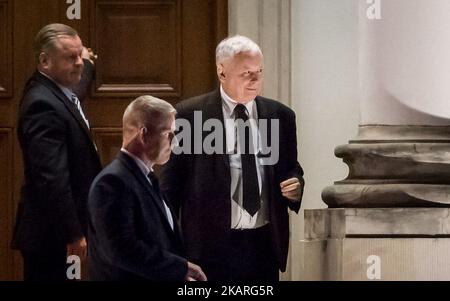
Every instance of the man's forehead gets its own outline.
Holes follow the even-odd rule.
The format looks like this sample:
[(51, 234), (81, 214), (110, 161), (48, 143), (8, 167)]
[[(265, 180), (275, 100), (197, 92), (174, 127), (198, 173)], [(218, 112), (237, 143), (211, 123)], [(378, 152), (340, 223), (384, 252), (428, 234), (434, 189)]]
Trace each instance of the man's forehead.
[(241, 51), (243, 52), (236, 53), (234, 56), (234, 58), (253, 58), (257, 59), (261, 58), (262, 60), (262, 54), (258, 52), (248, 51)]
[(158, 124), (159, 130), (162, 132), (171, 131), (175, 129), (176, 128), (175, 123), (176, 125), (175, 116), (173, 115), (172, 114), (169, 118), (162, 121)]
[(61, 35), (57, 37), (55, 45), (60, 49), (68, 49), (74, 47), (82, 47), (82, 44), (81, 39), (77, 36), (75, 36)]
[(251, 64), (252, 68), (256, 62), (260, 66), (264, 65), (263, 64), (263, 57), (261, 54), (248, 52), (241, 52), (232, 57), (225, 61), (226, 66), (228, 64), (235, 65), (240, 67), (249, 68)]

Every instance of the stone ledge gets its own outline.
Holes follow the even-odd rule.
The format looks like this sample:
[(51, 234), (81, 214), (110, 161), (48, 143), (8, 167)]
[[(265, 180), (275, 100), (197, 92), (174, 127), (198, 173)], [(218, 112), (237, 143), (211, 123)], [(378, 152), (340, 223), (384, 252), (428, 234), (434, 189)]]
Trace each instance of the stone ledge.
[(376, 238), (389, 237), (450, 237), (450, 208), (337, 208), (333, 209), (321, 209), (305, 210), (304, 214), (305, 222), (305, 240), (330, 239), (328, 238), (341, 239), (348, 237), (372, 237)]

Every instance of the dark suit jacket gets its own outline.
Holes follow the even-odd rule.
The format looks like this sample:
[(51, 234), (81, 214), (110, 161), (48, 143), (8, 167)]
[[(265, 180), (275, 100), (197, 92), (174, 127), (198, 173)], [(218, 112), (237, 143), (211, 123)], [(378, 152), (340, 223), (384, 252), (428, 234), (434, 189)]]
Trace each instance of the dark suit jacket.
[(131, 157), (121, 151), (116, 159), (101, 172), (93, 182), (89, 196), (89, 250), (88, 254), (90, 275), (90, 280), (146, 280), (183, 281), (187, 271), (187, 262), (182, 256), (182, 244), (177, 223), (174, 219), (174, 231), (170, 227), (164, 206), (162, 202), (145, 176)]
[(90, 132), (77, 109), (59, 88), (56, 84), (38, 72), (35, 72), (26, 85), (20, 107), (18, 125), (18, 138), (22, 151), (24, 166), (24, 180), (20, 202), (18, 208), (15, 229), (13, 235), (12, 247), (33, 252), (46, 252), (56, 248), (61, 249), (68, 243), (74, 242), (87, 233), (87, 198), (90, 186), (94, 178), (101, 170), (101, 164)]
[[(230, 236), (231, 216), (230, 184), (231, 180), (228, 154), (216, 154), (208, 155), (203, 153), (191, 155), (182, 154), (178, 155), (172, 154), (170, 161), (163, 167), (161, 175), (161, 186), (173, 204), (176, 211), (181, 208), (181, 218), (183, 234), (186, 245), (188, 257), (193, 260), (208, 261), (220, 261), (227, 256)], [(295, 115), (293, 111), (279, 102), (261, 97), (256, 97), (258, 119), (279, 119), (280, 125), (279, 141), (280, 147), (279, 162), (273, 166), (265, 165), (266, 182), (269, 192), (269, 209), (271, 238), (280, 270), (285, 271), (288, 250), (289, 236), (289, 230), (288, 207), (298, 213), (300, 202), (293, 203), (282, 196), (279, 183), (291, 177), (296, 177), (303, 181), (303, 172), (297, 160), (297, 148)], [(177, 118), (187, 119), (194, 129), (194, 111), (201, 111), (203, 122), (210, 118), (214, 118), (223, 121), (222, 102), (219, 90), (207, 94), (183, 101), (177, 107), (178, 114)], [(203, 132), (203, 138), (207, 135), (211, 132)]]

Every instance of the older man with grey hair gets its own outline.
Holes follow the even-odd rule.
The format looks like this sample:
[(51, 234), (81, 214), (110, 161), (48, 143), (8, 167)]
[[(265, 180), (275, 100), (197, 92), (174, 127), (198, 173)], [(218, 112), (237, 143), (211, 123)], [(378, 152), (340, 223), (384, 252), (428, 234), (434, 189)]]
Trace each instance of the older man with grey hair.
[(171, 151), (171, 143), (174, 136), (176, 110), (168, 102), (149, 96), (141, 96), (132, 102), (125, 111), (123, 118), (123, 141), (122, 148), (116, 159), (97, 176), (92, 185), (89, 196), (89, 268), (91, 280), (151, 280), (162, 281), (207, 280), (200, 267), (183, 258), (183, 247), (176, 219), (165, 196), (160, 190), (158, 180), (154, 174), (153, 167), (168, 162)]
[[(180, 141), (184, 151), (180, 153), (173, 153), (169, 162), (162, 171), (161, 183), (176, 211), (180, 213), (183, 231), (189, 259), (201, 265), (210, 280), (278, 280), (278, 273), (286, 268), (289, 240), (289, 225), (288, 208), (298, 213), (302, 196), (304, 183), (302, 169), (297, 161), (297, 147), (295, 113), (281, 103), (260, 96), (263, 78), (263, 56), (259, 46), (247, 37), (238, 35), (223, 40), (216, 48), (216, 64), (220, 87), (213, 92), (183, 101), (177, 107), (179, 120), (187, 120), (193, 129), (191, 141)], [(212, 153), (203, 151), (199, 153), (195, 137), (207, 137), (210, 132), (200, 132), (206, 127), (194, 125), (210, 120), (220, 121), (222, 125), (219, 130), (222, 141), (216, 141), (216, 145), (223, 145), (223, 149)], [(269, 165), (263, 155), (264, 142), (272, 142), (271, 149), (280, 154)], [(262, 124), (269, 124), (271, 131), (262, 131)], [(245, 123), (250, 125), (242, 131), (238, 125)], [(186, 152), (186, 144), (196, 148)]]

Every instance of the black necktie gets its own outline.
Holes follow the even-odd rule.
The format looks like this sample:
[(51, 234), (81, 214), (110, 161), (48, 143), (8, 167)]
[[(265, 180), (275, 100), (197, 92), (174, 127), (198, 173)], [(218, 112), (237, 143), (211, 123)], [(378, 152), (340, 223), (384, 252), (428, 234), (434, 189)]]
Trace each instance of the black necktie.
[(161, 202), (163, 203), (166, 211), (166, 216), (170, 225), (171, 229), (174, 230), (174, 223), (172, 217), (172, 213), (171, 213), (169, 208), (164, 200), (162, 193), (161, 193), (158, 179), (154, 173), (154, 172), (151, 171), (147, 176), (150, 180), (155, 191), (159, 197)]
[[(243, 207), (252, 217), (260, 208), (260, 201), (259, 186), (254, 152), (252, 153), (249, 151), (254, 149), (250, 133), (251, 131), (250, 127), (243, 127), (241, 123), (237, 123), (237, 131), (241, 137), (240, 141), (246, 142), (243, 150), (242, 144), (240, 148), (241, 154), (242, 175), (243, 189)], [(249, 119), (246, 113), (246, 107), (242, 104), (238, 104), (234, 109), (236, 121), (240, 119), (245, 122)], [(244, 135), (243, 140), (241, 135)]]
[(155, 191), (160, 198), (162, 201), (163, 199), (160, 189), (159, 184), (159, 182), (154, 172), (149, 172), (149, 174), (147, 175), (150, 180)]

